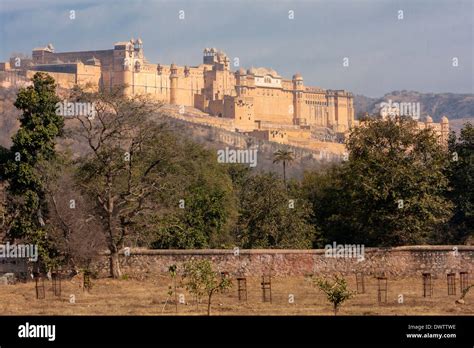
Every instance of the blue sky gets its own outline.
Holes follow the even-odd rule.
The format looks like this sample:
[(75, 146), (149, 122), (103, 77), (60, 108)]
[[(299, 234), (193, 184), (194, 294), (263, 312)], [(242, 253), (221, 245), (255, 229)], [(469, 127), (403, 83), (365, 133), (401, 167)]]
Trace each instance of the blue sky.
[[(150, 62), (168, 64), (172, 62), (182, 65), (196, 65), (202, 61), (202, 48), (215, 47), (226, 52), (231, 59), (238, 56), (241, 67), (260, 66), (271, 67), (287, 78), (298, 71), (302, 74), (307, 85), (336, 89), (344, 89), (369, 96), (380, 96), (393, 90), (414, 90), (422, 92), (434, 92), (473, 93), (474, 78), (473, 67), (474, 56), (473, 33), (474, 1), (470, 0), (330, 0), (320, 1), (244, 0), (193, 0), (185, 1), (129, 0), (0, 0), (0, 60), (4, 61), (14, 52), (31, 53), (32, 48), (52, 43), (58, 51), (68, 51), (112, 48), (114, 42), (128, 40), (132, 37), (141, 37), (144, 43), (145, 55)], [(453, 56), (458, 58), (459, 67), (452, 67)], [(349, 67), (343, 67), (343, 57), (349, 58)], [(185, 20), (179, 20), (179, 10), (184, 10)], [(70, 10), (75, 10), (76, 19), (70, 20)], [(403, 11), (404, 20), (397, 19), (399, 10)], [(290, 10), (294, 11), (294, 19), (288, 19)]]

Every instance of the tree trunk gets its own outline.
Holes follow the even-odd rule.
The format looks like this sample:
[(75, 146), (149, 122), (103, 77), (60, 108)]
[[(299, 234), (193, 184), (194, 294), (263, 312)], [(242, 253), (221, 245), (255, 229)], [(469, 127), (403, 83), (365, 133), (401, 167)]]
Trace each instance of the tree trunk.
[(284, 160), (283, 162), (283, 175), (285, 187), (286, 187), (286, 164)]
[(119, 279), (122, 275), (119, 259), (119, 254), (117, 249), (113, 250), (111, 250), (110, 257), (110, 275), (115, 279)]

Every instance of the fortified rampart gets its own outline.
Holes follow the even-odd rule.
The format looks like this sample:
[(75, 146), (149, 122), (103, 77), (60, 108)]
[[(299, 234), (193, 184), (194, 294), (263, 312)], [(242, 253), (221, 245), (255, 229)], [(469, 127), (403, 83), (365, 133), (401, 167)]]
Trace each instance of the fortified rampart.
[[(192, 117), (188, 114), (179, 118), (175, 117), (176, 115), (171, 116), (174, 122), (181, 123), (198, 135), (212, 142), (225, 144), (234, 148), (245, 149), (252, 145), (258, 145), (259, 151), (272, 154), (282, 148), (282, 145), (274, 141), (256, 136), (252, 131), (247, 134), (230, 131), (232, 125), (226, 124), (206, 123), (205, 116), (199, 118), (199, 120)], [(292, 152), (295, 159), (306, 158), (310, 158), (323, 161), (341, 161), (343, 157), (339, 153), (341, 149), (335, 149), (330, 146), (338, 146), (343, 148), (342, 144), (328, 143), (321, 143), (320, 148), (311, 148), (296, 146), (289, 144), (285, 144), (285, 148)]]

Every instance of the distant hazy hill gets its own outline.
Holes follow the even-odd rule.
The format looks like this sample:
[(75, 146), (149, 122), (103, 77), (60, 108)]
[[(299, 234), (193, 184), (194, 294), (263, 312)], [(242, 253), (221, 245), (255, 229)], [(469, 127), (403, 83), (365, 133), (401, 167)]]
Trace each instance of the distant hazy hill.
[(419, 102), (421, 109), (421, 116), (430, 115), (435, 122), (439, 122), (442, 116), (445, 115), (451, 120), (466, 119), (474, 119), (474, 94), (465, 94), (443, 93), (437, 94), (431, 93), (425, 94), (413, 91), (394, 91), (386, 94), (381, 98), (372, 98), (359, 95), (355, 95), (354, 100), (356, 117), (363, 115), (367, 112), (370, 114), (378, 114), (380, 110), (378, 106), (381, 102), (389, 102), (390, 99), (393, 102)]

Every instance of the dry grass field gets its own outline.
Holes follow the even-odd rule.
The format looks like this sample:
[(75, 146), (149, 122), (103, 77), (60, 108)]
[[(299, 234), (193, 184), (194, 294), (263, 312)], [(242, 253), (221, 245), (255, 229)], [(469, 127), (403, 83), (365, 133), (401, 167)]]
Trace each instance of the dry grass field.
[[(5, 315), (175, 315), (175, 303), (171, 300), (165, 305), (171, 280), (164, 275), (144, 281), (130, 280), (95, 279), (90, 293), (84, 292), (76, 283), (63, 279), (61, 297), (55, 297), (51, 289), (51, 281), (45, 281), (45, 299), (37, 300), (34, 281), (20, 284), (0, 286), (0, 314)], [(372, 277), (365, 277), (366, 292), (355, 296), (342, 306), (339, 315), (474, 315), (474, 290), (467, 294), (464, 305), (455, 304), (455, 300), (459, 298), (459, 285), (457, 281), (457, 296), (447, 296), (446, 279), (434, 279), (432, 297), (422, 297), (422, 278), (396, 279), (388, 279), (387, 304), (379, 304), (377, 297), (377, 280)], [(233, 287), (226, 293), (218, 293), (213, 297), (212, 315), (332, 315), (332, 309), (325, 297), (311, 282), (307, 277), (272, 277), (272, 303), (263, 303), (259, 277), (247, 278), (248, 298), (247, 302), (238, 303), (237, 283), (233, 280)], [(206, 299), (196, 309), (196, 303), (191, 295), (182, 287), (176, 292), (184, 295), (186, 303), (178, 305), (178, 315), (206, 315)], [(348, 278), (349, 289), (356, 290), (355, 277)], [(403, 294), (403, 303), (398, 303), (399, 294)], [(290, 295), (294, 296), (294, 303), (289, 303)], [(75, 303), (70, 302), (71, 295), (75, 296)]]

